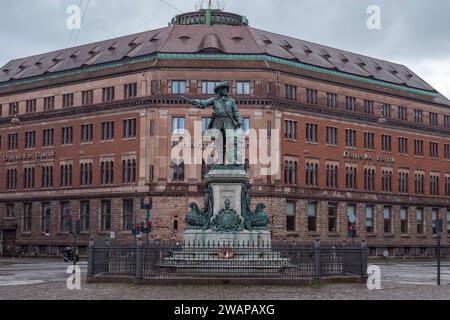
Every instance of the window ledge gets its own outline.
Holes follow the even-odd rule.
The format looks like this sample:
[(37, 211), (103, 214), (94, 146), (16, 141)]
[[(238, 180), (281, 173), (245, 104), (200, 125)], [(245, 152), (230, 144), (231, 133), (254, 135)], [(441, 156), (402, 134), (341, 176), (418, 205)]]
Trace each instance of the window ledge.
[(299, 237), (299, 233), (295, 232), (288, 232), (287, 235), (287, 237)]
[(369, 233), (368, 235), (367, 233), (367, 237), (373, 238), (378, 236), (376, 235), (378, 234), (373, 233)]
[(383, 236), (386, 238), (393, 238), (396, 236), (393, 234), (384, 234)]

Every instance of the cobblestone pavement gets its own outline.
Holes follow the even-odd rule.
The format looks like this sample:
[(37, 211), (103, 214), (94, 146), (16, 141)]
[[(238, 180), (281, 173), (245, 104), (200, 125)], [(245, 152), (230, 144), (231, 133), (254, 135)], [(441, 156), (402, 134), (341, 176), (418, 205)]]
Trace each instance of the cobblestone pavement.
[[(124, 284), (106, 284), (82, 282), (82, 289), (78, 291), (67, 290), (65, 281), (68, 276), (65, 272), (67, 265), (58, 261), (20, 260), (0, 260), (0, 300), (32, 300), (36, 299), (51, 300), (67, 299), (72, 300), (98, 300), (102, 299), (125, 300), (129, 299), (146, 300), (239, 300), (248, 300), (258, 296), (261, 300), (294, 300), (327, 299), (360, 300), (427, 299), (435, 300), (450, 299), (450, 265), (448, 261), (443, 267), (443, 285), (439, 287), (435, 285), (435, 273), (434, 264), (425, 262), (415, 263), (408, 263), (380, 264), (383, 278), (381, 290), (369, 291), (365, 284), (329, 284), (321, 286), (227, 286), (151, 286)], [(81, 268), (85, 275), (86, 265), (82, 263)]]

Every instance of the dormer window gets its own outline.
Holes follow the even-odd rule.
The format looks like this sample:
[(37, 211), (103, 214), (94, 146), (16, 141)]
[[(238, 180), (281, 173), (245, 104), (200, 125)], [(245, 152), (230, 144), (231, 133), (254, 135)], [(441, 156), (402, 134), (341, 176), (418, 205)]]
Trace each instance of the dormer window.
[(328, 59), (332, 57), (326, 52), (326, 51), (322, 49), (321, 51), (321, 55), (324, 59)]
[(304, 46), (304, 52), (307, 54), (312, 54), (313, 52), (311, 49), (306, 46)]

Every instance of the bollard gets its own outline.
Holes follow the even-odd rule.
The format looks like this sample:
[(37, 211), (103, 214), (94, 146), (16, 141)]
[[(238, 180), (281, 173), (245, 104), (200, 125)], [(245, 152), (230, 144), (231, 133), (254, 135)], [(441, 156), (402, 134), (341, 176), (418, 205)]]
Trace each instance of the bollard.
[(314, 246), (314, 268), (315, 272), (314, 273), (314, 278), (317, 279), (321, 277), (321, 258), (320, 256), (321, 252), (320, 241), (321, 240), (317, 239)]
[(362, 267), (361, 274), (363, 276), (367, 276), (368, 260), (368, 251), (367, 244), (365, 240), (362, 240), (361, 245), (361, 269)]
[(143, 247), (142, 240), (137, 240), (136, 245), (136, 260), (135, 273), (135, 277), (138, 279), (142, 279), (143, 277)]
[(95, 264), (95, 243), (92, 237), (89, 242), (88, 251), (88, 270), (87, 277), (92, 277), (94, 276)]

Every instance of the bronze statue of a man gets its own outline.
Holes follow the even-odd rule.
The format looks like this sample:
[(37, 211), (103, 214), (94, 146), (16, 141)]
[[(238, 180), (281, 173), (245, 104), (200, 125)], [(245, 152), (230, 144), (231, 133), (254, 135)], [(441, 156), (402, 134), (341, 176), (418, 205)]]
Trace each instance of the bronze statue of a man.
[(215, 129), (221, 132), (224, 144), (224, 148), (225, 150), (226, 134), (227, 130), (233, 130), (235, 131), (239, 129), (243, 126), (243, 120), (234, 99), (229, 96), (230, 87), (228, 82), (221, 82), (216, 86), (214, 90), (218, 97), (211, 98), (206, 100), (191, 100), (184, 98), (187, 101), (193, 105), (201, 109), (205, 109), (213, 105), (214, 110), (211, 122), (208, 129)]

